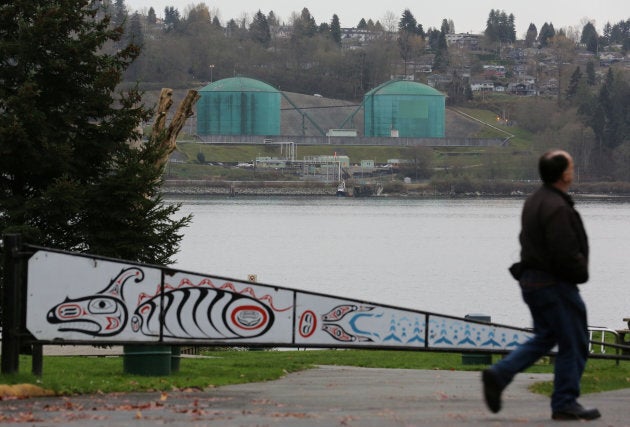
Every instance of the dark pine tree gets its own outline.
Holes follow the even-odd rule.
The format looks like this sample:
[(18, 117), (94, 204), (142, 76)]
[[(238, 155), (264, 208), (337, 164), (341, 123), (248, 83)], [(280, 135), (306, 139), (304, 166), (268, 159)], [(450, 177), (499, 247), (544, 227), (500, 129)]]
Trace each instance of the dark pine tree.
[(251, 38), (265, 47), (268, 47), (271, 40), (271, 35), (269, 25), (266, 17), (259, 9), (253, 19), (252, 23), (250, 24), (249, 31)]
[(179, 27), (181, 18), (179, 11), (175, 7), (171, 6), (166, 6), (164, 12), (164, 23), (166, 31), (177, 30)]
[(334, 42), (339, 46), (341, 46), (341, 30), (340, 23), (338, 15), (334, 14), (332, 18), (330, 26), (330, 30), (331, 36)]
[(151, 25), (155, 25), (157, 22), (157, 17), (155, 11), (156, 10), (152, 7), (150, 7), (148, 13), (147, 18), (147, 22)]
[(567, 88), (566, 95), (567, 100), (571, 100), (577, 95), (579, 86), (583, 75), (579, 66), (577, 66), (575, 70), (572, 74)]
[(539, 46), (543, 48), (548, 46), (549, 42), (555, 35), (555, 30), (552, 23), (547, 23), (545, 22), (541, 28), (538, 37)]
[(415, 18), (409, 9), (404, 9), (403, 13), (399, 22), (398, 28), (400, 32), (405, 32), (409, 34), (415, 35), (419, 35), (417, 22)]
[(120, 43), (124, 34), (121, 27), (112, 26), (110, 19), (89, 0), (17, 0), (0, 5), (0, 56), (5, 59), (0, 64), (0, 153), (0, 232), (21, 232), (27, 242), (63, 249), (81, 251), (145, 262), (167, 264), (177, 252), (181, 237), (180, 230), (189, 222), (189, 218), (173, 219), (180, 206), (164, 203), (159, 193), (163, 163), (155, 161), (165, 156), (161, 135), (156, 135), (147, 143), (140, 143), (139, 125), (151, 118), (151, 111), (144, 107), (139, 90), (118, 91), (123, 73), (140, 53), (138, 45), (129, 44), (108, 54), (106, 47)]
[(581, 37), (580, 42), (586, 45), (587, 50), (593, 53), (597, 53), (598, 50), (599, 36), (593, 24), (589, 22), (583, 26), (583, 28)]
[(533, 47), (538, 35), (537, 27), (532, 23), (530, 23), (526, 34), (525, 43), (526, 47)]

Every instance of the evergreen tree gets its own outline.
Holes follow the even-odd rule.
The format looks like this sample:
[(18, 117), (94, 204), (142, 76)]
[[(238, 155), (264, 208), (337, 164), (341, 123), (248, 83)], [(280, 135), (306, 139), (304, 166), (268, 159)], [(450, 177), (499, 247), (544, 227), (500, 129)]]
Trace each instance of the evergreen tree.
[(429, 28), (429, 29), (426, 34), (427, 39), (429, 47), (432, 51), (437, 52), (439, 48), (439, 45), (441, 33), (440, 31), (434, 28)]
[(334, 14), (332, 18), (330, 26), (330, 30), (331, 36), (334, 42), (339, 46), (341, 46), (341, 30), (340, 23), (338, 15)]
[(484, 33), (489, 40), (495, 42), (512, 43), (516, 40), (515, 25), (515, 19), (513, 14), (507, 15), (505, 11), (501, 11), (492, 9), (487, 20), (486, 29)]
[(157, 22), (157, 17), (155, 11), (153, 7), (150, 7), (148, 13), (147, 18), (147, 22), (151, 25), (155, 25)]
[(363, 30), (367, 29), (367, 23), (365, 19), (363, 18), (361, 18), (361, 19), (357, 25), (357, 29)]
[(572, 74), (567, 88), (566, 95), (567, 100), (571, 100), (577, 95), (579, 86), (582, 79), (582, 74), (581, 70), (578, 65), (575, 70)]
[(530, 23), (526, 34), (525, 43), (526, 47), (533, 47), (538, 35), (537, 27), (532, 23)]
[(301, 38), (303, 37), (310, 38), (317, 34), (317, 26), (315, 20), (312, 16), (307, 8), (303, 8), (300, 15), (293, 24), (293, 31), (294, 37)]
[(448, 20), (444, 19), (442, 19), (442, 25), (440, 28), (440, 32), (446, 35), (447, 34), (448, 34), (451, 32), (449, 22), (448, 24)]
[(226, 36), (229, 37), (238, 37), (239, 33), (240, 33), (240, 29), (237, 22), (233, 19), (230, 19), (226, 25)]
[(506, 37), (508, 42), (514, 43), (516, 40), (515, 18), (515, 17), (512, 13), (508, 17), (508, 21), (506, 27)]
[(450, 32), (449, 22), (447, 19), (443, 19), (441, 25), (440, 31), (445, 34), (449, 34)]
[(218, 17), (219, 16), (214, 16), (212, 20), (212, 25), (217, 28), (220, 29), (222, 28), (220, 21)]
[(486, 28), (483, 34), (491, 41), (498, 41), (499, 37), (497, 25), (498, 19), (498, 11), (491, 9), (488, 16), (486, 24)]
[(456, 33), (455, 28), (454, 20), (450, 19), (448, 21), (448, 33), (450, 34), (454, 34)]
[(164, 18), (164, 22), (166, 31), (176, 30), (179, 29), (180, 19), (180, 14), (178, 10), (172, 6), (166, 6), (164, 13), (165, 17)]
[(419, 23), (418, 24), (416, 28), (416, 34), (422, 38), (423, 39), (424, 39), (426, 35), (422, 25), (423, 24)]
[(592, 23), (588, 22), (583, 28), (581, 37), (580, 42), (586, 45), (587, 50), (595, 54), (598, 50), (598, 42), (599, 37), (595, 28)]
[(421, 25), (419, 25), (409, 9), (405, 9), (398, 24), (398, 37), (397, 41), (400, 55), (404, 63), (404, 74), (407, 75), (407, 66), (409, 61), (418, 54), (424, 45), (424, 32)]
[(418, 24), (415, 18), (409, 9), (405, 9), (402, 15), (398, 26), (399, 32), (405, 32), (412, 35), (420, 35), (418, 28)]
[(608, 89), (609, 97), (609, 104), (604, 109), (607, 115), (606, 120), (606, 127), (604, 133), (604, 144), (611, 149), (615, 149), (625, 142), (630, 141), (630, 85), (627, 80), (622, 79), (619, 73), (616, 77), (612, 68), (609, 68), (605, 85)]
[(444, 31), (440, 31), (439, 33), (437, 50), (434, 58), (434, 62), (433, 67), (438, 71), (444, 72), (447, 68), (449, 63), (448, 50), (446, 39), (446, 34)]
[(547, 23), (545, 22), (541, 28), (538, 36), (538, 40), (540, 47), (548, 47), (550, 39), (554, 38), (556, 34), (555, 35), (555, 30), (552, 23)]
[(251, 38), (258, 43), (265, 47), (268, 47), (271, 40), (271, 35), (270, 30), (266, 16), (259, 10), (258, 10), (253, 19), (252, 23), (250, 24), (249, 31)]
[(630, 140), (630, 82), (615, 76), (612, 68), (609, 68), (605, 81), (596, 97), (586, 99), (580, 106), (578, 110), (585, 124), (592, 128), (598, 142), (600, 157), (611, 153), (621, 145)]
[(630, 17), (625, 21), (621, 21), (611, 27), (610, 32), (608, 36), (608, 44), (620, 44), (624, 53), (630, 52)]
[(140, 137), (137, 129), (152, 113), (141, 104), (141, 95), (136, 88), (123, 92), (117, 91), (123, 72), (140, 53), (138, 45), (127, 45), (111, 54), (105, 53), (104, 44), (121, 42), (123, 33), (120, 27), (112, 27), (109, 15), (99, 19), (99, 11), (90, 0), (16, 0), (0, 6), (0, 57), (7, 59), (0, 63), (0, 155), (0, 230), (4, 232), (21, 232), (27, 242), (53, 247), (159, 264), (171, 263), (182, 236), (179, 231), (190, 221), (188, 217), (172, 220), (180, 206), (164, 204), (159, 192), (163, 161), (167, 153), (162, 135), (154, 135), (147, 143), (131, 144)]

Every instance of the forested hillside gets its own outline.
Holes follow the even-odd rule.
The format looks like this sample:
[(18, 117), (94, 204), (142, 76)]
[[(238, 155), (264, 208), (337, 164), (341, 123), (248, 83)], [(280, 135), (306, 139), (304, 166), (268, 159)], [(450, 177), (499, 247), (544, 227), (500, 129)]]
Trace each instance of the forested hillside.
[[(241, 75), (262, 80), (285, 92), (307, 95), (304, 102), (316, 94), (331, 100), (342, 100), (350, 105), (358, 105), (367, 91), (390, 79), (401, 78), (430, 84), (446, 94), (449, 107), (486, 109), (501, 123), (514, 124), (528, 133), (527, 143), (517, 148), (538, 152), (552, 146), (567, 148), (574, 153), (582, 180), (630, 180), (630, 69), (630, 19), (622, 16), (606, 24), (600, 34), (591, 22), (571, 28), (555, 28), (548, 22), (531, 23), (524, 39), (519, 39), (514, 29), (515, 16), (503, 10), (489, 10), (485, 33), (480, 35), (457, 34), (454, 21), (444, 19), (440, 28), (425, 28), (408, 9), (381, 22), (366, 17), (353, 28), (340, 28), (336, 14), (327, 22), (316, 23), (307, 8), (294, 13), (289, 22), (280, 22), (271, 10), (223, 23), (205, 3), (194, 5), (182, 11), (169, 6), (158, 18), (155, 10), (149, 9), (145, 14), (129, 13), (123, 0), (109, 2), (108, 11), (125, 30), (125, 36), (113, 50), (127, 43), (142, 45), (142, 53), (126, 72), (127, 85), (137, 81), (148, 94), (165, 86), (182, 90), (201, 87), (219, 79)], [(290, 129), (299, 134), (301, 120), (298, 116)], [(446, 134), (461, 132), (452, 128)]]

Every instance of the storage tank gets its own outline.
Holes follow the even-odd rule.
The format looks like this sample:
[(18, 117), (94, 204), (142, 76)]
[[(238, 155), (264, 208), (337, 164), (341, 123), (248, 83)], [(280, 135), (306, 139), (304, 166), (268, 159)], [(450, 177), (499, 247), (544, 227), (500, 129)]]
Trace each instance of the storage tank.
[(379, 136), (430, 138), (442, 138), (445, 134), (445, 95), (431, 87), (417, 82), (397, 80), (392, 80), (373, 89), (364, 95), (364, 136)]
[(279, 91), (270, 85), (261, 81), (244, 77), (234, 77), (220, 80), (212, 83), (199, 90), (200, 98), (196, 104), (197, 118), (197, 135), (280, 135), (280, 111), (281, 95)]

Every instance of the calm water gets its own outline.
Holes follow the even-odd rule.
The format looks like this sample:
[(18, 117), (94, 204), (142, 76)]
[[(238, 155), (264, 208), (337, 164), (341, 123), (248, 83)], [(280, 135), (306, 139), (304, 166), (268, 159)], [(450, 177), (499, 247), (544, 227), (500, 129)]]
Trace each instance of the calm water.
[[(390, 198), (348, 199), (333, 198), (211, 198), (176, 199), (184, 203), (181, 212), (194, 214), (193, 223), (186, 230), (176, 268), (241, 279), (256, 273), (259, 282), (458, 316), (477, 313), (490, 315), (495, 322), (518, 326), (530, 326), (529, 314), (521, 299), (517, 284), (509, 275), (507, 267), (518, 258), (519, 218), (523, 200), (487, 199), (461, 200), (425, 200)], [(630, 316), (630, 202), (605, 200), (578, 200), (577, 206), (583, 217), (591, 245), (591, 280), (581, 288), (588, 307), (590, 324), (618, 329), (624, 326), (622, 318)]]

